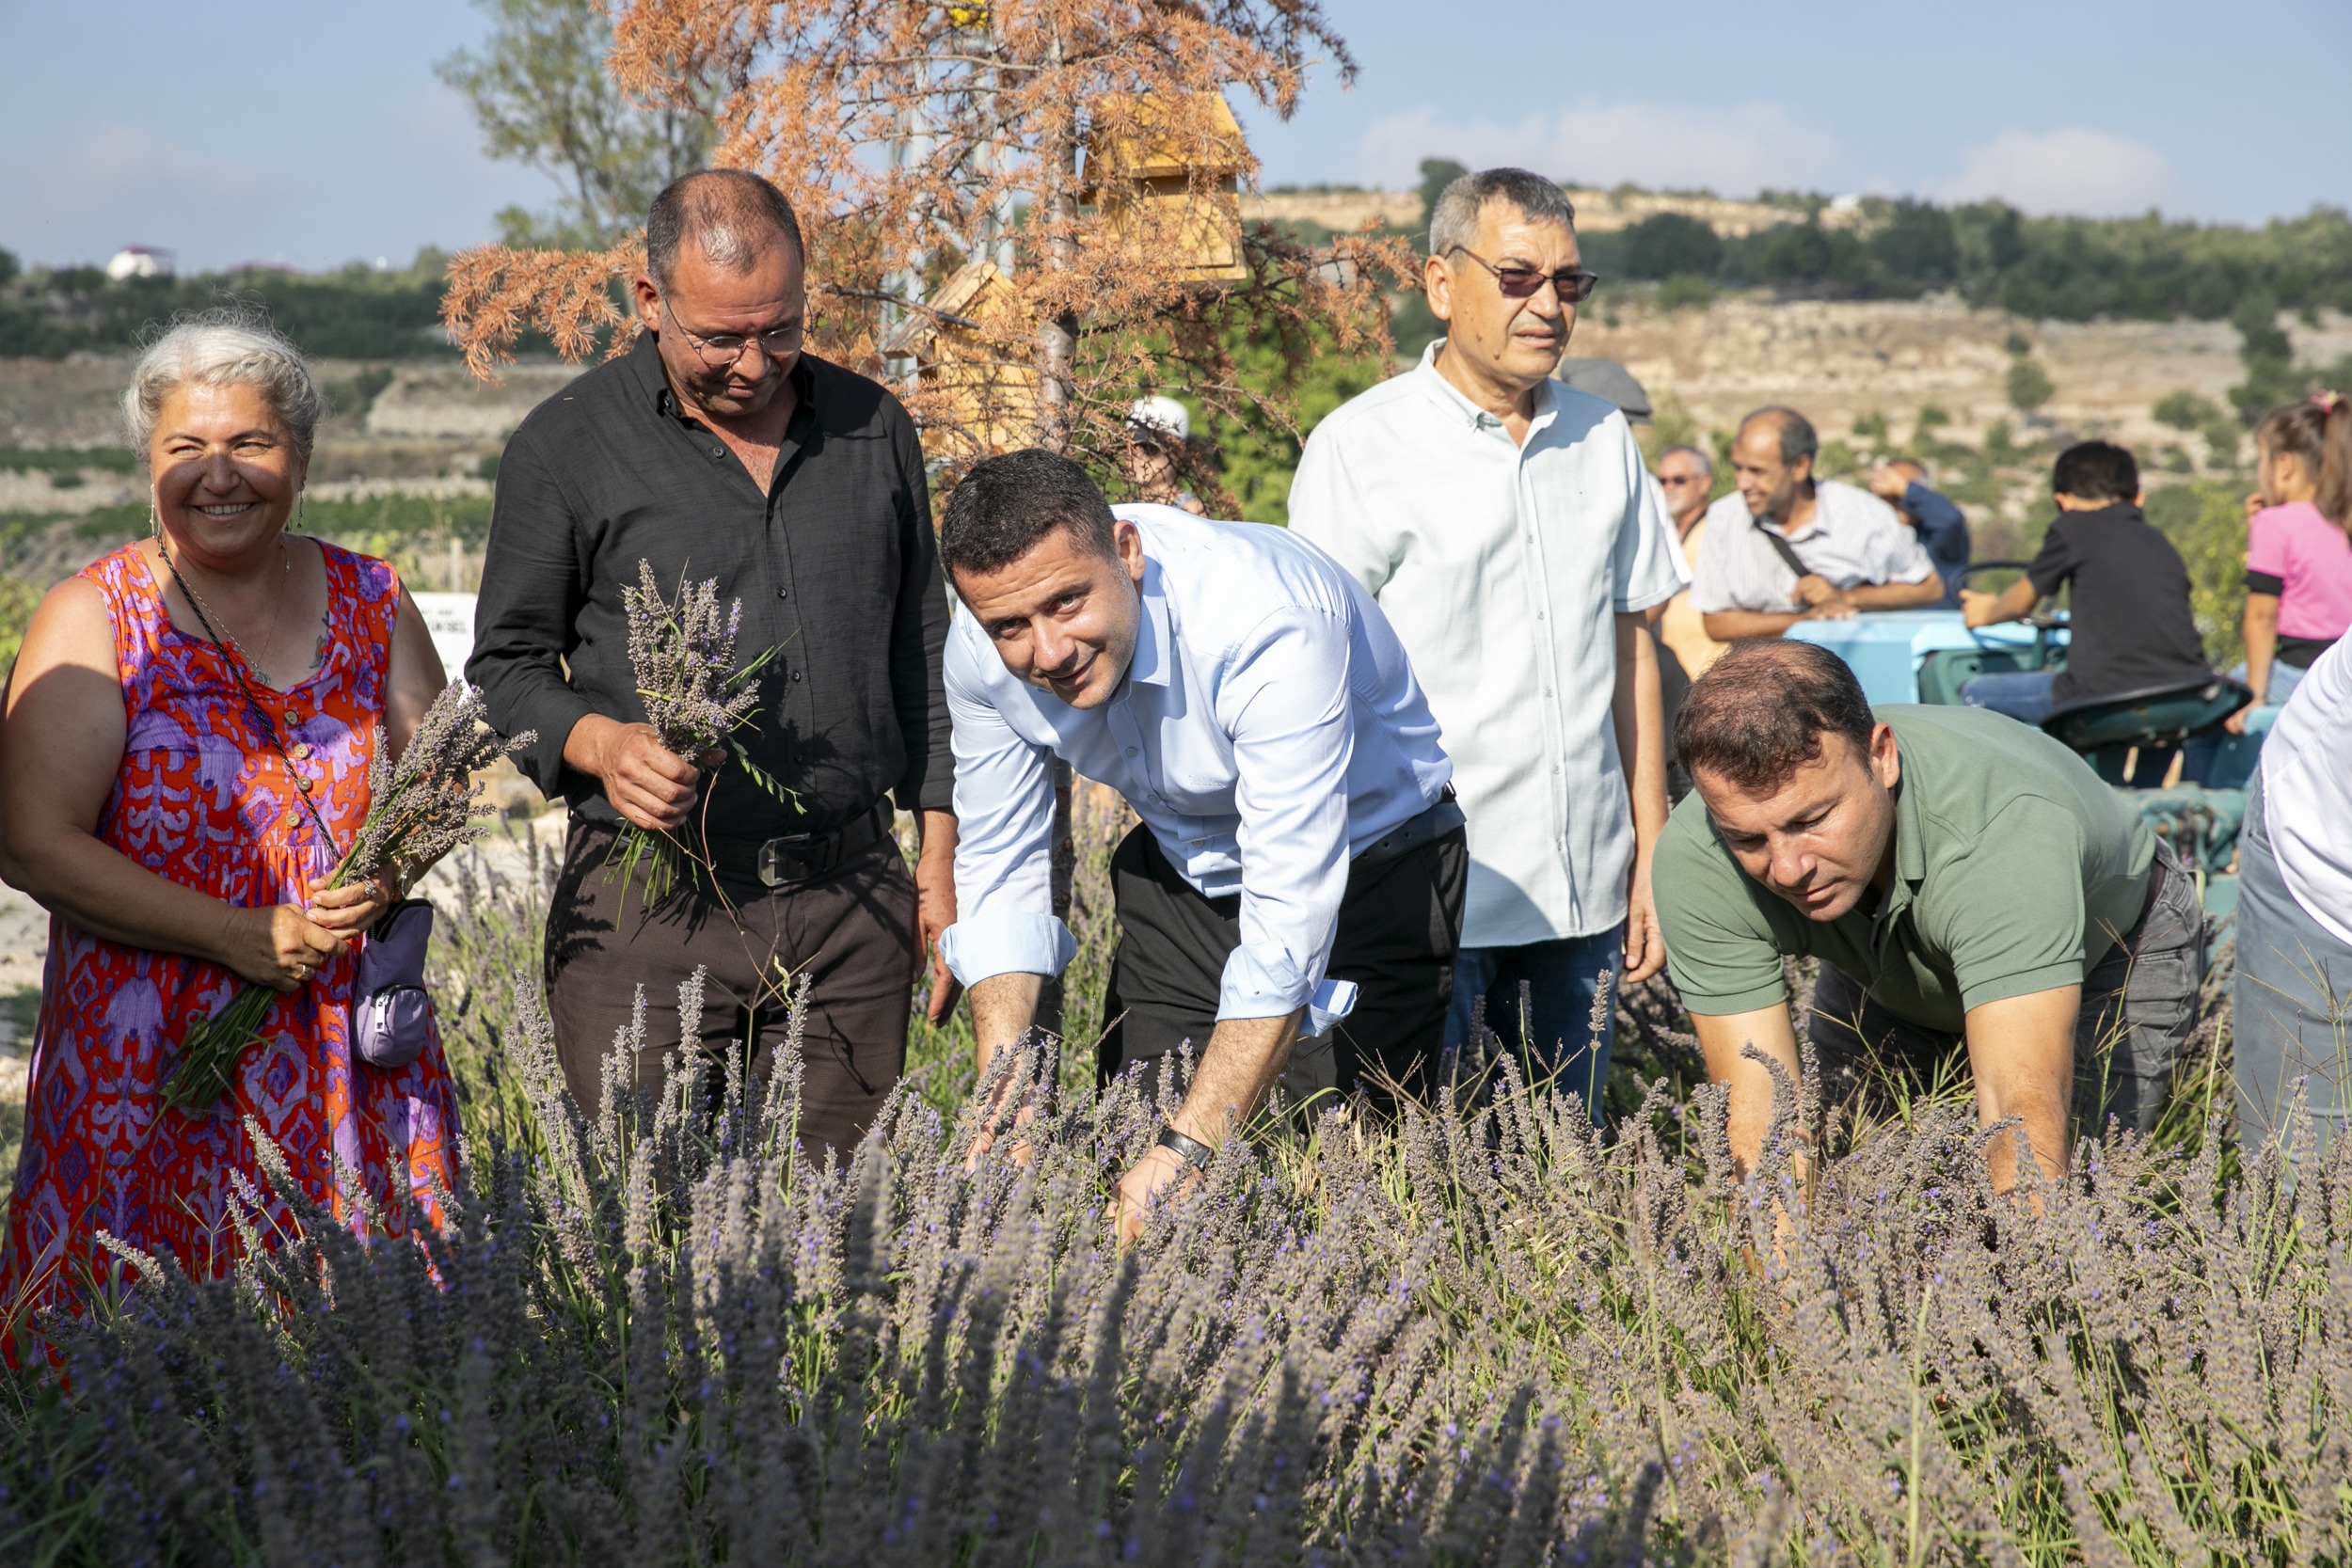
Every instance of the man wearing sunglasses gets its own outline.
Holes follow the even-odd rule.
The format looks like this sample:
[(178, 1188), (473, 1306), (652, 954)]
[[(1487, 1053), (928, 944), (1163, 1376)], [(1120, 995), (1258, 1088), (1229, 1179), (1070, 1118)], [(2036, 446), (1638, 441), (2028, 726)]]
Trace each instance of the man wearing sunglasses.
[(1471, 862), (1447, 1044), (1465, 1044), (1477, 1006), (1524, 1069), (1598, 1109), (1616, 980), (1647, 978), (1664, 960), (1648, 885), (1649, 852), (1667, 813), (1657, 660), (1644, 614), (1681, 587), (1669, 529), (1623, 413), (1552, 378), (1595, 276), (1581, 267), (1571, 206), (1556, 183), (1522, 170), (1492, 169), (1455, 180), (1434, 207), (1423, 282), (1433, 313), (1448, 326), (1416, 369), (1353, 399), (1311, 433), (1289, 499), (1290, 525), (1333, 556), (1375, 595), (1407, 650), (1454, 760)]
[[(687, 175), (655, 198), (647, 225), (647, 272), (633, 283), (642, 332), (631, 350), (580, 377), (526, 419), (502, 455), (469, 672), (503, 733), (537, 732), (518, 761), (544, 791), (570, 801), (569, 841), (548, 918), (546, 976), (559, 1054), (574, 1097), (595, 1116), (605, 1058), (642, 996), (651, 1002), (634, 1086), (658, 1087), (667, 1053), (745, 1051), (760, 1073), (787, 1029), (787, 987), (809, 981), (800, 1136), (846, 1159), (900, 1073), (911, 992), (923, 949), (954, 921), (951, 742), (941, 665), (947, 623), (920, 449), (909, 415), (881, 385), (803, 351), (805, 252), (792, 208), (770, 182), (739, 170)], [(738, 664), (765, 656), (753, 721), (732, 737), (766, 780), (728, 754), (674, 755), (648, 724), (632, 666), (623, 591), (639, 584), (642, 562), (666, 597), (707, 578), (739, 611)], [(652, 901), (615, 871), (623, 825), (667, 833), (691, 862), (670, 895)], [(923, 825), (922, 860), (910, 879), (893, 833), (892, 798)], [(700, 969), (703, 1016), (665, 1036), (666, 1003)], [(942, 968), (934, 972), (933, 1017), (953, 1005), (957, 989)]]

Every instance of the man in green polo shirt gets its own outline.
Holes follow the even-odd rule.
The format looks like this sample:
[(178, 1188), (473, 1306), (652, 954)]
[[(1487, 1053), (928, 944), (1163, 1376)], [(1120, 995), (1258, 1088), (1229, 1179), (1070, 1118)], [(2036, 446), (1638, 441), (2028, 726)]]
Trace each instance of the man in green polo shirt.
[[(2025, 724), (1986, 709), (1902, 705), (1872, 711), (1848, 666), (1817, 644), (1773, 641), (1740, 646), (1690, 689), (1676, 729), (1676, 749), (1696, 785), (1661, 835), (1654, 879), (1672, 975), (1692, 1017), (1712, 1078), (1729, 1085), (1731, 1149), (1743, 1165), (1756, 1156), (1771, 1114), (1772, 1076), (1741, 1053), (1751, 1043), (1795, 1076), (1800, 1069), (1780, 958), (1807, 954), (1822, 960), (1809, 1029), (1829, 1097), (1841, 1100), (1867, 1083), (1873, 1069), (1928, 1076), (1964, 1039), (1982, 1125), (2017, 1116), (2045, 1173), (2064, 1170), (2070, 1101), (2094, 1126), (2106, 1113), (2142, 1132), (2152, 1127), (2196, 1016), (2203, 926), (2194, 886), (2125, 801), (2074, 753)], [(2006, 1134), (1987, 1149), (1997, 1187), (2013, 1181), (2016, 1152)]]

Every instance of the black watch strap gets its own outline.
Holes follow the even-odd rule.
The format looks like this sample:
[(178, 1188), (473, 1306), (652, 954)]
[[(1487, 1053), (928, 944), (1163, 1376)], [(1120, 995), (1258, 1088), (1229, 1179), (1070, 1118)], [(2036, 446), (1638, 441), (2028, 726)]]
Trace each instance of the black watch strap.
[(1184, 1134), (1171, 1126), (1165, 1126), (1156, 1139), (1156, 1147), (1168, 1148), (1178, 1154), (1181, 1159), (1203, 1178), (1207, 1176), (1215, 1151), (1211, 1146)]

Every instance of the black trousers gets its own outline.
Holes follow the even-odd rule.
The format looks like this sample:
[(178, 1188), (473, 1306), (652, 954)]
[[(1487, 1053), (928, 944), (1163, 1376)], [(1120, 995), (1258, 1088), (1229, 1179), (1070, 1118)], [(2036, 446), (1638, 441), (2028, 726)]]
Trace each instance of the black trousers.
[[(1418, 1098), (1428, 1098), (1450, 1006), (1467, 879), (1467, 834), (1458, 827), (1428, 843), (1376, 863), (1352, 865), (1327, 974), (1359, 987), (1355, 1008), (1324, 1039), (1300, 1041), (1283, 1084), (1295, 1101), (1330, 1087), (1344, 1093), (1362, 1087), (1378, 1105), (1388, 1103), (1391, 1083)], [(1104, 1011), (1110, 1022), (1100, 1047), (1099, 1067), (1105, 1081), (1130, 1062), (1163, 1057), (1184, 1040), (1205, 1048), (1216, 1023), (1223, 970), (1240, 941), (1238, 895), (1210, 899), (1186, 883), (1168, 862), (1147, 827), (1137, 826), (1121, 841), (1111, 866), (1120, 935)]]
[[(847, 1160), (902, 1072), (914, 979), (919, 964), (914, 883), (895, 841), (887, 837), (824, 877), (774, 888), (728, 880), (723, 904), (704, 882), (685, 885), (649, 911), (638, 888), (623, 901), (617, 868), (608, 866), (617, 829), (575, 816), (547, 920), (546, 980), (558, 1053), (572, 1096), (587, 1116), (599, 1112), (603, 1059), (630, 1022), (636, 992), (643, 986), (646, 1004), (645, 1045), (633, 1063), (636, 1088), (660, 1086), (665, 1054), (686, 1045), (716, 1062), (748, 1049), (754, 1081), (763, 1081), (788, 1027), (788, 992), (803, 974), (810, 982), (799, 1135), (804, 1148)], [(698, 967), (707, 970), (702, 1013), (682, 1043), (676, 990)]]

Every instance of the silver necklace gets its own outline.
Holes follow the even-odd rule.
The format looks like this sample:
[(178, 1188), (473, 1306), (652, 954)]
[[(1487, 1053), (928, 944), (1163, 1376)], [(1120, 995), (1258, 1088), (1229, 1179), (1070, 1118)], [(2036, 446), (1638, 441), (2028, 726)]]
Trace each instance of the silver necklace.
[[(227, 619), (199, 598), (172, 558), (167, 542), (159, 536), (158, 546), (172, 578), (198, 610), (206, 629), (233, 651), (240, 660), (266, 681), (269, 673), (228, 630)], [(291, 555), (282, 537), (278, 541), (281, 557), (281, 573), (271, 623), (262, 643), (265, 651), (272, 647), (281, 620), (291, 569)]]

